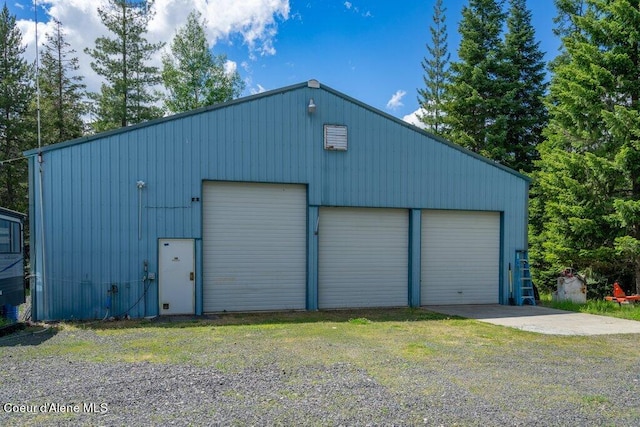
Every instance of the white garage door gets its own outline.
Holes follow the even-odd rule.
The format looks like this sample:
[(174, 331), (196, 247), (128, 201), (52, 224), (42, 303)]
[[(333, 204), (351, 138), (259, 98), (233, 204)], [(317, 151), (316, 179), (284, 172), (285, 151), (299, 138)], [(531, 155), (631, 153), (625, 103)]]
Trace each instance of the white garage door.
[(220, 311), (270, 310), (283, 309), (304, 309), (306, 300), (306, 187), (298, 185), (215, 182), (204, 183), (203, 194), (203, 306), (205, 312)]
[(389, 306), (406, 306), (408, 302), (408, 211), (399, 209), (350, 208), (321, 208), (319, 226), (319, 250), (318, 303), (320, 308), (366, 307)]
[(500, 217), (498, 212), (452, 211), (422, 211), (421, 251), (421, 305), (456, 304), (490, 304), (499, 302), (499, 255)]

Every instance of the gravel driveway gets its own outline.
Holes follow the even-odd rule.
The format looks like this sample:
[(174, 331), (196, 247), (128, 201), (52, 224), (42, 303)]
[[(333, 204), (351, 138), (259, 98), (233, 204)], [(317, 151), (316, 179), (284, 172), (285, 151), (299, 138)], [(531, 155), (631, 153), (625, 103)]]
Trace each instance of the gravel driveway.
[[(221, 371), (214, 364), (126, 362), (105, 360), (96, 362), (79, 361), (70, 353), (44, 357), (21, 357), (24, 348), (47, 341), (63, 342), (72, 347), (76, 341), (99, 340), (106, 345), (119, 345), (117, 338), (98, 336), (91, 330), (75, 330), (72, 337), (64, 329), (53, 336), (47, 336), (49, 332), (5, 338), (0, 343), (0, 425), (124, 425), (128, 426), (165, 425), (346, 425), (511, 426), (578, 426), (601, 425), (636, 426), (640, 424), (640, 369), (638, 357), (632, 358), (634, 365), (613, 369), (606, 359), (562, 360), (562, 355), (541, 349), (540, 353), (524, 355), (518, 359), (490, 355), (473, 366), (465, 366), (463, 354), (451, 354), (450, 362), (438, 366), (389, 359), (398, 373), (391, 384), (381, 384), (375, 374), (348, 362), (303, 361), (290, 369), (265, 355), (259, 366)], [(558, 389), (567, 391), (566, 400), (558, 397)], [(505, 378), (513, 378), (514, 384), (504, 384)]]

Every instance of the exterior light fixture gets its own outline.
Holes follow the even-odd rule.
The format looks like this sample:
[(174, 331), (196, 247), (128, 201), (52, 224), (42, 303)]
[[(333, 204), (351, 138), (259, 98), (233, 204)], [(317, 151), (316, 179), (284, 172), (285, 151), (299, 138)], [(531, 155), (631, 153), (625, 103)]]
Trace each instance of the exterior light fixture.
[(315, 113), (316, 109), (316, 105), (314, 102), (313, 98), (310, 98), (310, 100), (308, 106), (308, 113), (310, 114)]

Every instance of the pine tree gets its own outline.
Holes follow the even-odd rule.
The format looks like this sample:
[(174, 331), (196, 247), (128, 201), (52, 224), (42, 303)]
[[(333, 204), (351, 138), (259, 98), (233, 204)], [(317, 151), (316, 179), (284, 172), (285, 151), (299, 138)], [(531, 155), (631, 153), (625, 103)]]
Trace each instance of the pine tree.
[(84, 100), (86, 86), (82, 82), (85, 77), (75, 74), (79, 68), (78, 60), (76, 56), (71, 57), (75, 52), (65, 40), (65, 34), (60, 21), (54, 19), (54, 27), (51, 33), (47, 35), (41, 55), (41, 66), (39, 72), (39, 83), (41, 96), (40, 105), (41, 111), (42, 141), (43, 145), (55, 143), (77, 138), (84, 134), (85, 127), (83, 117), (87, 110)]
[(171, 55), (165, 54), (162, 60), (163, 65), (162, 78), (165, 86), (169, 92), (165, 99), (165, 108), (172, 113), (178, 113), (213, 104), (228, 101), (239, 96), (244, 87), (242, 80), (237, 72), (227, 72), (225, 66), (227, 59), (225, 55), (213, 55), (208, 47), (205, 31), (205, 24), (199, 12), (195, 11), (189, 14), (186, 25), (179, 29), (171, 45)]
[[(530, 190), (529, 219), (529, 250), (534, 280), (543, 287), (555, 290), (555, 279), (561, 270), (569, 266), (577, 266), (571, 262), (565, 261), (571, 257), (565, 257), (563, 261), (549, 250), (550, 241), (549, 234), (555, 235), (553, 240), (560, 241), (559, 237), (564, 233), (562, 225), (557, 223), (552, 230), (549, 223), (559, 220), (559, 208), (566, 206), (557, 202), (558, 196), (553, 193), (557, 188), (556, 179), (565, 180), (566, 185), (577, 180), (571, 176), (577, 176), (576, 169), (581, 163), (564, 150), (557, 150), (552, 153), (549, 141), (543, 141), (537, 148), (541, 155), (541, 160), (535, 162), (537, 167), (532, 174), (533, 180)], [(552, 32), (562, 40), (567, 36), (576, 37), (581, 30), (574, 24), (577, 18), (584, 15), (585, 5), (585, 0), (555, 0), (557, 15), (554, 19), (555, 27)], [(566, 66), (571, 62), (571, 57), (565, 47), (561, 47), (559, 54), (549, 63), (550, 72), (554, 75), (557, 67)], [(559, 100), (548, 97), (547, 102), (552, 108)], [(560, 171), (563, 164), (567, 166), (566, 170)], [(545, 128), (544, 135), (550, 135), (549, 131)], [(553, 120), (547, 126), (555, 126)], [(552, 84), (551, 91), (556, 90)]]
[(436, 0), (432, 19), (434, 24), (430, 27), (431, 45), (426, 45), (429, 56), (429, 60), (425, 57), (421, 63), (424, 73), (423, 78), (425, 89), (418, 89), (418, 102), (423, 113), (419, 118), (426, 128), (437, 134), (443, 134), (443, 107), (445, 92), (445, 88), (449, 81), (449, 65), (450, 55), (448, 51), (445, 8), (442, 0)]
[(447, 136), (455, 142), (475, 152), (496, 160), (501, 161), (507, 156), (504, 146), (505, 134), (505, 119), (501, 114), (503, 107), (504, 84), (501, 79), (501, 56), (502, 46), (501, 35), (505, 17), (500, 4), (495, 0), (470, 0), (468, 5), (463, 8), (459, 31), (461, 39), (458, 51), (459, 61), (451, 63), (451, 82), (446, 88), (447, 102), (443, 104), (447, 130)]
[(0, 14), (0, 205), (17, 211), (26, 212), (28, 203), (27, 180), (27, 162), (22, 158), (22, 152), (33, 147), (34, 135), (32, 131), (34, 123), (33, 116), (29, 114), (34, 92), (33, 83), (33, 66), (27, 62), (22, 56), (26, 48), (22, 44), (22, 35), (16, 24), (16, 17), (10, 14), (5, 3)]
[[(563, 60), (554, 63), (549, 102), (550, 120), (545, 143), (540, 146), (541, 158), (536, 179), (545, 199), (540, 210), (542, 217), (541, 235), (536, 243), (541, 261), (550, 272), (567, 266), (590, 271), (611, 281), (626, 276), (634, 278), (636, 292), (640, 292), (640, 9), (637, 1), (617, 0), (604, 1), (587, 0), (579, 15), (562, 10), (565, 15), (563, 45), (566, 51)], [(573, 5), (583, 4), (577, 1)]]
[(148, 24), (153, 15), (152, 8), (155, 0), (134, 1), (130, 0), (110, 0), (106, 8), (98, 8), (100, 19), (115, 38), (103, 37), (96, 38), (94, 49), (84, 49), (92, 57), (91, 68), (107, 81), (102, 84), (100, 93), (90, 95), (96, 104), (94, 113), (96, 117), (93, 127), (95, 131), (102, 131), (138, 123), (162, 116), (162, 110), (154, 105), (159, 99), (159, 95), (153, 91), (153, 86), (162, 82), (158, 68), (148, 65), (151, 56), (162, 48), (163, 43), (153, 44), (148, 42), (144, 36), (147, 30)]
[(575, 17), (583, 16), (586, 5), (586, 0), (555, 0), (555, 5), (558, 12), (557, 16), (553, 19), (556, 26), (553, 30), (554, 34), (561, 38), (580, 30), (574, 23)]
[(502, 75), (505, 81), (504, 110), (506, 131), (504, 143), (506, 156), (502, 163), (518, 171), (529, 173), (533, 168), (533, 160), (538, 157), (536, 147), (543, 139), (542, 132), (547, 122), (547, 111), (543, 101), (546, 93), (544, 54), (540, 50), (540, 43), (535, 41), (535, 31), (531, 22), (531, 12), (527, 9), (525, 0), (510, 0), (511, 5), (507, 20), (507, 30), (502, 55)]

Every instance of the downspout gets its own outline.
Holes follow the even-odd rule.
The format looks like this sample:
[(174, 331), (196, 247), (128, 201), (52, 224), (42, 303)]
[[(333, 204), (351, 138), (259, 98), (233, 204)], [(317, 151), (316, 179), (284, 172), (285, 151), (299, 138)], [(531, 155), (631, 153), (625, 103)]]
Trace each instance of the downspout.
[[(39, 182), (38, 185), (39, 189), (38, 194), (40, 233), (41, 259), (41, 275), (40, 279), (42, 290), (42, 307), (43, 315), (39, 320), (48, 319), (48, 311), (46, 308), (48, 302), (46, 296), (47, 292), (46, 273), (46, 257), (45, 240), (43, 198), (43, 162), (42, 153), (38, 153)], [(37, 276), (35, 280), (38, 280)]]

